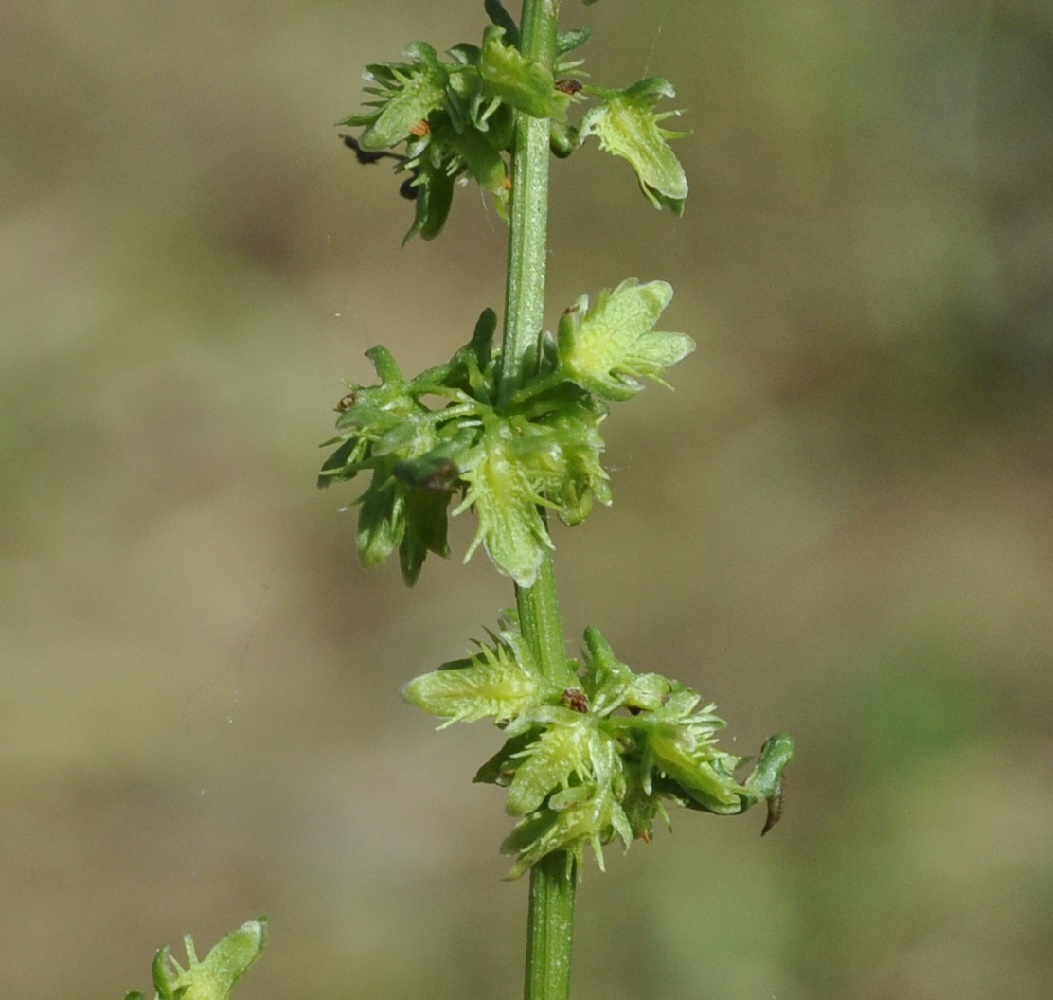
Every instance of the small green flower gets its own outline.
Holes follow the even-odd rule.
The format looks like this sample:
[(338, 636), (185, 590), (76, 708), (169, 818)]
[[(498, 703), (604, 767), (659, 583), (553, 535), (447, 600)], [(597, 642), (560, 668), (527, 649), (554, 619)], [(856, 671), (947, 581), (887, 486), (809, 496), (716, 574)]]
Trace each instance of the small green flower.
[(505, 28), (490, 25), (484, 32), (479, 71), (489, 94), (516, 109), (534, 117), (545, 118), (560, 114), (565, 106), (565, 100), (555, 86), (555, 80), (551, 71), (538, 62), (525, 59), (515, 46), (504, 43)]
[(585, 114), (579, 126), (581, 143), (589, 136), (597, 136), (601, 149), (628, 160), (636, 173), (641, 189), (655, 207), (669, 206), (677, 216), (682, 215), (688, 189), (686, 174), (666, 140), (684, 135), (659, 128), (659, 122), (680, 112), (655, 113), (652, 108), (659, 98), (676, 96), (670, 82), (660, 78), (643, 79), (626, 90), (608, 90), (600, 88), (585, 88), (588, 95), (602, 98), (602, 103)]
[(442, 106), (449, 79), (449, 71), (438, 59), (436, 49), (425, 43), (414, 43), (406, 48), (404, 54), (410, 61), (406, 63), (382, 63), (368, 65), (365, 74), (367, 81), (375, 85), (364, 88), (378, 99), (366, 103), (378, 110), (362, 115), (352, 115), (339, 124), (353, 126), (368, 125), (359, 142), (364, 151), (373, 152), (389, 149), (407, 138), (416, 125)]
[(553, 547), (538, 506), (553, 506), (538, 490), (539, 484), (529, 450), (529, 439), (525, 448), (518, 439), (509, 422), (494, 418), (488, 421), (480, 445), (479, 457), (461, 474), (469, 489), (454, 514), (474, 506), (479, 520), (478, 530), (465, 558), (469, 559), (479, 544), (484, 544), (495, 566), (522, 586), (532, 586), (546, 549)]
[(444, 720), (441, 729), (455, 722), (471, 722), (490, 717), (500, 724), (513, 723), (530, 709), (559, 694), (544, 678), (530, 654), (529, 647), (513, 623), (513, 613), (509, 613), (499, 634), (491, 634), (491, 645), (479, 644), (480, 652), (468, 658), (444, 664), (440, 669), (417, 677), (402, 689), (405, 700)]
[[(486, 7), (494, 23), (485, 29), (481, 46), (462, 43), (450, 49), (443, 60), (432, 46), (419, 42), (405, 48), (405, 62), (378, 63), (367, 66), (367, 112), (350, 116), (339, 124), (366, 129), (353, 144), (364, 154), (383, 154), (396, 159), (396, 169), (412, 173), (403, 191), (416, 202), (414, 221), (403, 242), (417, 235), (426, 240), (436, 238), (448, 218), (457, 178), (465, 173), (492, 195), (499, 213), (504, 217), (510, 186), (508, 167), (515, 112), (564, 121), (570, 97), (557, 88), (552, 69), (524, 57), (515, 44), (519, 34), (510, 16), (496, 0), (491, 0)], [(587, 39), (587, 33), (578, 32), (559, 37), (566, 51)], [(389, 152), (401, 144), (405, 152)]]
[[(266, 944), (267, 920), (263, 918), (245, 922), (239, 929), (227, 935), (214, 946), (203, 961), (198, 960), (192, 940), (189, 935), (184, 937), (188, 966), (185, 970), (172, 958), (169, 947), (163, 948), (156, 953), (153, 963), (153, 983), (156, 991), (154, 1000), (227, 1000), (236, 982), (258, 958)], [(126, 994), (125, 1000), (144, 1000), (141, 991)]]
[(586, 389), (605, 399), (626, 401), (642, 389), (639, 379), (649, 378), (663, 385), (661, 374), (666, 368), (679, 361), (694, 349), (694, 343), (686, 334), (654, 331), (653, 326), (672, 298), (672, 288), (665, 281), (653, 281), (642, 285), (635, 279), (626, 279), (613, 290), (601, 292), (594, 308), (590, 309), (588, 296), (582, 296), (574, 307), (566, 311), (560, 323), (558, 336), (560, 360), (569, 377)]

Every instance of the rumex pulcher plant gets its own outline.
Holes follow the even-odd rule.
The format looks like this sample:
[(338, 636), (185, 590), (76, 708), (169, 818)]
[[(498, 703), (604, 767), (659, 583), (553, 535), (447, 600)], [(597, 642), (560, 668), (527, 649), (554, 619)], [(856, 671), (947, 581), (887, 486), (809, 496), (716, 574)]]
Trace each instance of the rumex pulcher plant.
[[(555, 583), (550, 517), (574, 526), (612, 498), (599, 428), (614, 404), (629, 400), (695, 348), (688, 335), (655, 329), (673, 294), (666, 281), (629, 279), (566, 307), (554, 334), (543, 328), (549, 156), (567, 157), (594, 138), (601, 149), (629, 161), (643, 195), (655, 206), (681, 216), (688, 191), (686, 176), (668, 141), (682, 135), (663, 126), (680, 112), (663, 108), (675, 91), (666, 79), (647, 78), (620, 89), (593, 85), (576, 55), (592, 31), (559, 29), (560, 0), (524, 0), (518, 24), (499, 0), (484, 0), (489, 21), (478, 44), (460, 43), (442, 54), (422, 41), (406, 46), (402, 60), (367, 66), (367, 110), (339, 124), (361, 131), (343, 138), (362, 164), (388, 160), (404, 177), (400, 193), (415, 206), (405, 240), (439, 237), (461, 182), (473, 182), (490, 195), (510, 234), (501, 342), (496, 311), (486, 308), (450, 361), (407, 379), (387, 347), (367, 350), (378, 380), (374, 385), (348, 383), (318, 483), (322, 487), (368, 476), (358, 507), (357, 549), (364, 564), (373, 567), (397, 552), (405, 583), (415, 584), (428, 553), (448, 556), (448, 517), (474, 511), (478, 527), (465, 559), (481, 546), (512, 584), (515, 600), (473, 652), (407, 683), (404, 698), (449, 724), (493, 719), (504, 743), (474, 777), (507, 789), (507, 810), (517, 821), (500, 849), (512, 857), (509, 879), (530, 872), (525, 1000), (567, 1000), (569, 990), (574, 896), (586, 846), (603, 869), (603, 846), (651, 839), (657, 820), (668, 824), (668, 806), (730, 816), (766, 802), (765, 833), (780, 819), (782, 773), (794, 753), (790, 736), (768, 738), (746, 774), (748, 759), (722, 751), (715, 737), (724, 724), (697, 692), (659, 672), (633, 670), (618, 658), (598, 628), (586, 627), (580, 659), (567, 656)], [(183, 971), (164, 948), (153, 963), (158, 1000), (226, 1000), (230, 987), (262, 949), (265, 923), (251, 922), (225, 939), (199, 964), (187, 939), (190, 969)]]
[(450, 724), (492, 718), (505, 742), (474, 779), (507, 788), (507, 811), (518, 820), (501, 848), (512, 857), (509, 879), (530, 872), (526, 1000), (554, 1000), (568, 996), (573, 898), (586, 846), (603, 868), (603, 845), (649, 839), (670, 804), (727, 816), (767, 803), (766, 833), (780, 817), (782, 772), (793, 754), (792, 739), (780, 734), (767, 740), (748, 774), (736, 776), (748, 761), (719, 749), (715, 734), (724, 724), (697, 692), (656, 672), (637, 672), (618, 659), (599, 629), (587, 627), (580, 659), (566, 656), (555, 586), (549, 517), (574, 526), (612, 498), (599, 427), (614, 404), (628, 400), (694, 349), (688, 335), (655, 329), (673, 293), (665, 281), (630, 279), (566, 308), (554, 334), (543, 329), (549, 155), (568, 156), (594, 137), (602, 149), (628, 161), (647, 200), (680, 216), (688, 193), (686, 176), (668, 141), (682, 135), (663, 126), (680, 112), (659, 107), (675, 93), (668, 80), (650, 77), (620, 90), (591, 84), (576, 53), (591, 31), (559, 29), (559, 0), (525, 0), (519, 24), (498, 0), (484, 0), (489, 21), (478, 44), (462, 43), (444, 53), (421, 41), (405, 48), (404, 60), (367, 66), (368, 110), (340, 123), (362, 131), (344, 138), (363, 164), (388, 159), (405, 177), (401, 193), (415, 204), (406, 240), (440, 235), (461, 180), (477, 182), (509, 224), (508, 268), (501, 342), (495, 345), (498, 314), (484, 309), (469, 340), (447, 363), (407, 379), (384, 346), (367, 351), (379, 381), (373, 385), (348, 384), (319, 486), (369, 476), (358, 502), (358, 550), (364, 564), (376, 565), (397, 551), (405, 582), (415, 583), (428, 552), (448, 556), (447, 518), (473, 510), (478, 526), (466, 558), (482, 545), (498, 571), (511, 579), (516, 600), (473, 653), (408, 682), (404, 698)]

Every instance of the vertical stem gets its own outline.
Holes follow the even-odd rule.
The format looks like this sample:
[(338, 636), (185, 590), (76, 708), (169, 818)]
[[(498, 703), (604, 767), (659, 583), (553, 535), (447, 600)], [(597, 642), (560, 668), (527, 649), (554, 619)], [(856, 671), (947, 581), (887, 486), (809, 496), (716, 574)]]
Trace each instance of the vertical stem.
[(498, 399), (499, 406), (504, 406), (522, 383), (524, 357), (536, 344), (544, 319), (544, 289), (547, 234), (549, 127), (547, 119), (537, 119), (517, 112), (512, 159), (512, 189), (509, 222), (509, 249), (503, 354)]
[(554, 564), (551, 552), (546, 552), (540, 567), (534, 585), (528, 588), (516, 586), (517, 610), (519, 614), (521, 630), (542, 669), (546, 678), (563, 687), (573, 686), (576, 680), (567, 665), (555, 579)]
[[(517, 112), (512, 157), (512, 181), (505, 319), (498, 406), (506, 406), (529, 372), (524, 372), (525, 358), (537, 344), (544, 319), (544, 286), (547, 242), (549, 123)], [(525, 988), (525, 1000), (568, 1000), (576, 871), (572, 859), (563, 852), (554, 852), (532, 867), (530, 877)], [(560, 683), (568, 683), (566, 661), (552, 559), (547, 552), (533, 587), (515, 589), (521, 627), (546, 676)], [(524, 0), (520, 29), (520, 50), (525, 57), (553, 66), (560, 0)]]
[[(544, 319), (544, 289), (547, 237), (549, 150), (549, 122), (517, 112), (511, 164), (512, 185), (509, 224), (509, 247), (504, 336), (501, 377), (498, 393), (499, 405), (505, 405), (522, 382), (524, 357), (536, 344)], [(525, 57), (551, 67), (554, 60), (560, 0), (524, 0), (520, 37), (520, 50)]]
[(569, 997), (571, 951), (576, 874), (574, 862), (563, 852), (556, 852), (546, 856), (531, 869), (525, 996), (527, 1000), (564, 1000)]

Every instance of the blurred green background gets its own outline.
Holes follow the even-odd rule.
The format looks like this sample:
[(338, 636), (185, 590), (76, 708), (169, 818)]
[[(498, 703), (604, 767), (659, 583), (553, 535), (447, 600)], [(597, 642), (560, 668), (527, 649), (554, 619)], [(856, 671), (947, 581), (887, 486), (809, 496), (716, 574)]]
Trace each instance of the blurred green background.
[[(422, 38), (441, 48), (481, 35), (482, 3), (5, 0), (0, 38), (0, 997), (113, 997), (148, 985), (152, 950), (191, 930), (204, 947), (248, 917), (271, 914), (271, 950), (237, 992), (248, 998), (513, 998), (520, 995), (526, 882), (502, 883), (503, 795), (469, 778), (500, 741), (486, 724), (441, 732), (397, 696), (406, 679), (462, 653), (512, 596), (485, 561), (429, 561), (415, 591), (404, 590), (394, 565), (367, 573), (355, 563), (350, 493), (312, 486), (344, 378), (370, 380), (364, 349), (383, 341), (410, 372), (446, 360), (486, 305), (501, 306), (505, 229), (478, 193), (465, 188), (439, 243), (399, 245), (412, 213), (387, 167), (359, 168), (331, 124), (360, 107), (360, 68)], [(776, 729), (798, 738), (782, 826), (761, 842), (757, 814), (734, 820), (674, 813), (674, 831), (586, 871), (579, 898), (575, 996), (615, 999), (1048, 998), (1053, 988), (1053, 614), (1053, 7), (1045, 0), (927, 2), (608, 0), (591, 9), (566, 0), (564, 24), (596, 26), (586, 53), (594, 81), (616, 86), (656, 73), (674, 80), (692, 135), (676, 144), (693, 186), (683, 221), (652, 210), (626, 167), (589, 149), (554, 166), (549, 323), (576, 297), (632, 276), (669, 279), (678, 293), (663, 324), (696, 337), (698, 352), (605, 424), (616, 505), (556, 537), (568, 637), (596, 623), (630, 665), (676, 675), (719, 704), (729, 747), (748, 754)], [(473, 528), (463, 517), (454, 535), (461, 554)]]

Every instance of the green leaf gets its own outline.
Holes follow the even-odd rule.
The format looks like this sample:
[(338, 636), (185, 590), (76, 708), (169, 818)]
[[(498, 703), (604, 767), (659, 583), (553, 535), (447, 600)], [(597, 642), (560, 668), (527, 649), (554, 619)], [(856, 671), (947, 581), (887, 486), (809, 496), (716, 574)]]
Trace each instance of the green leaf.
[(405, 500), (405, 529), (400, 545), (400, 567), (404, 581), (409, 587), (416, 583), (423, 563), (429, 550), (443, 558), (449, 557), (449, 548), (447, 538), (448, 519), (447, 512), (451, 495), (447, 492), (429, 492), (422, 490), (409, 490)]
[(654, 331), (653, 326), (672, 298), (672, 288), (664, 281), (655, 281), (642, 285), (635, 279), (626, 279), (612, 291), (601, 291), (595, 307), (590, 310), (588, 296), (582, 296), (576, 305), (565, 312), (559, 327), (559, 354), (570, 379), (607, 400), (627, 400), (641, 390), (640, 378), (648, 378), (665, 385), (659, 375), (669, 366), (679, 361), (694, 349), (694, 342), (684, 334)]
[[(741, 797), (746, 791), (720, 759), (725, 755), (714, 751), (710, 741), (697, 743), (688, 730), (668, 724), (651, 728), (648, 734), (648, 761), (656, 772), (675, 781), (678, 790), (689, 796), (693, 803), (706, 811), (721, 814), (735, 814), (743, 810)], [(732, 768), (739, 758), (732, 758)]]
[(608, 791), (590, 797), (580, 798), (581, 793), (560, 804), (563, 808), (558, 809), (544, 808), (524, 817), (501, 845), (501, 853), (516, 854), (516, 859), (506, 878), (510, 880), (518, 878), (529, 868), (553, 851), (564, 850), (579, 863), (586, 845), (592, 846), (599, 868), (604, 871), (602, 845), (612, 838), (617, 828), (628, 830), (628, 822), (614, 794)]
[(349, 437), (324, 462), (317, 480), (317, 487), (325, 488), (338, 480), (351, 480), (361, 469), (361, 462), (368, 450), (368, 442), (359, 437)]
[(688, 191), (687, 179), (682, 166), (665, 139), (684, 134), (670, 132), (660, 128), (657, 123), (675, 113), (655, 114), (652, 107), (659, 98), (676, 96), (672, 86), (664, 79), (654, 78), (639, 82), (626, 90), (614, 91), (587, 87), (588, 93), (601, 97), (603, 103), (587, 112), (581, 120), (579, 132), (581, 142), (593, 135), (597, 137), (601, 149), (628, 160), (636, 173), (642, 191), (656, 207), (669, 206), (677, 216), (682, 214)]
[(756, 765), (744, 783), (749, 792), (749, 803), (744, 802), (744, 809), (762, 798), (766, 802), (768, 812), (766, 821), (761, 831), (762, 836), (771, 830), (782, 816), (782, 797), (783, 771), (793, 758), (794, 744), (793, 738), (786, 734), (776, 734), (768, 739), (763, 745)]
[(608, 476), (599, 460), (605, 446), (597, 426), (606, 416), (606, 406), (592, 406), (590, 401), (571, 399), (560, 401), (554, 413), (546, 415), (531, 436), (522, 438), (524, 448), (533, 437), (530, 458), (536, 470), (536, 486), (554, 506), (561, 520), (568, 525), (576, 525), (589, 516), (594, 500), (608, 506), (612, 500)]
[(436, 238), (443, 229), (452, 206), (456, 176), (456, 171), (438, 157), (438, 147), (429, 147), (421, 157), (416, 166), (418, 173), (413, 185), (417, 192), (414, 222), (403, 238), (403, 245), (417, 235), (427, 242)]
[(508, 176), (508, 170), (502, 153), (503, 149), (493, 145), (490, 133), (471, 128), (459, 134), (451, 130), (446, 142), (481, 188), (495, 196), (499, 205), (503, 206), (507, 199), (511, 185)]
[(391, 463), (387, 467), (376, 471), (369, 487), (359, 499), (360, 509), (357, 534), (357, 546), (360, 559), (365, 567), (375, 566), (385, 561), (394, 549), (401, 543), (405, 529), (405, 490), (390, 476)]
[(502, 748), (480, 767), (472, 780), (476, 783), (487, 783), (507, 787), (515, 775), (519, 762), (519, 754), (541, 733), (539, 727), (533, 726), (522, 732), (518, 732), (505, 743)]
[(592, 712), (604, 717), (624, 705), (626, 696), (632, 688), (633, 674), (630, 668), (616, 658), (608, 642), (597, 629), (589, 625), (584, 634), (586, 649), (583, 684), (591, 704)]

